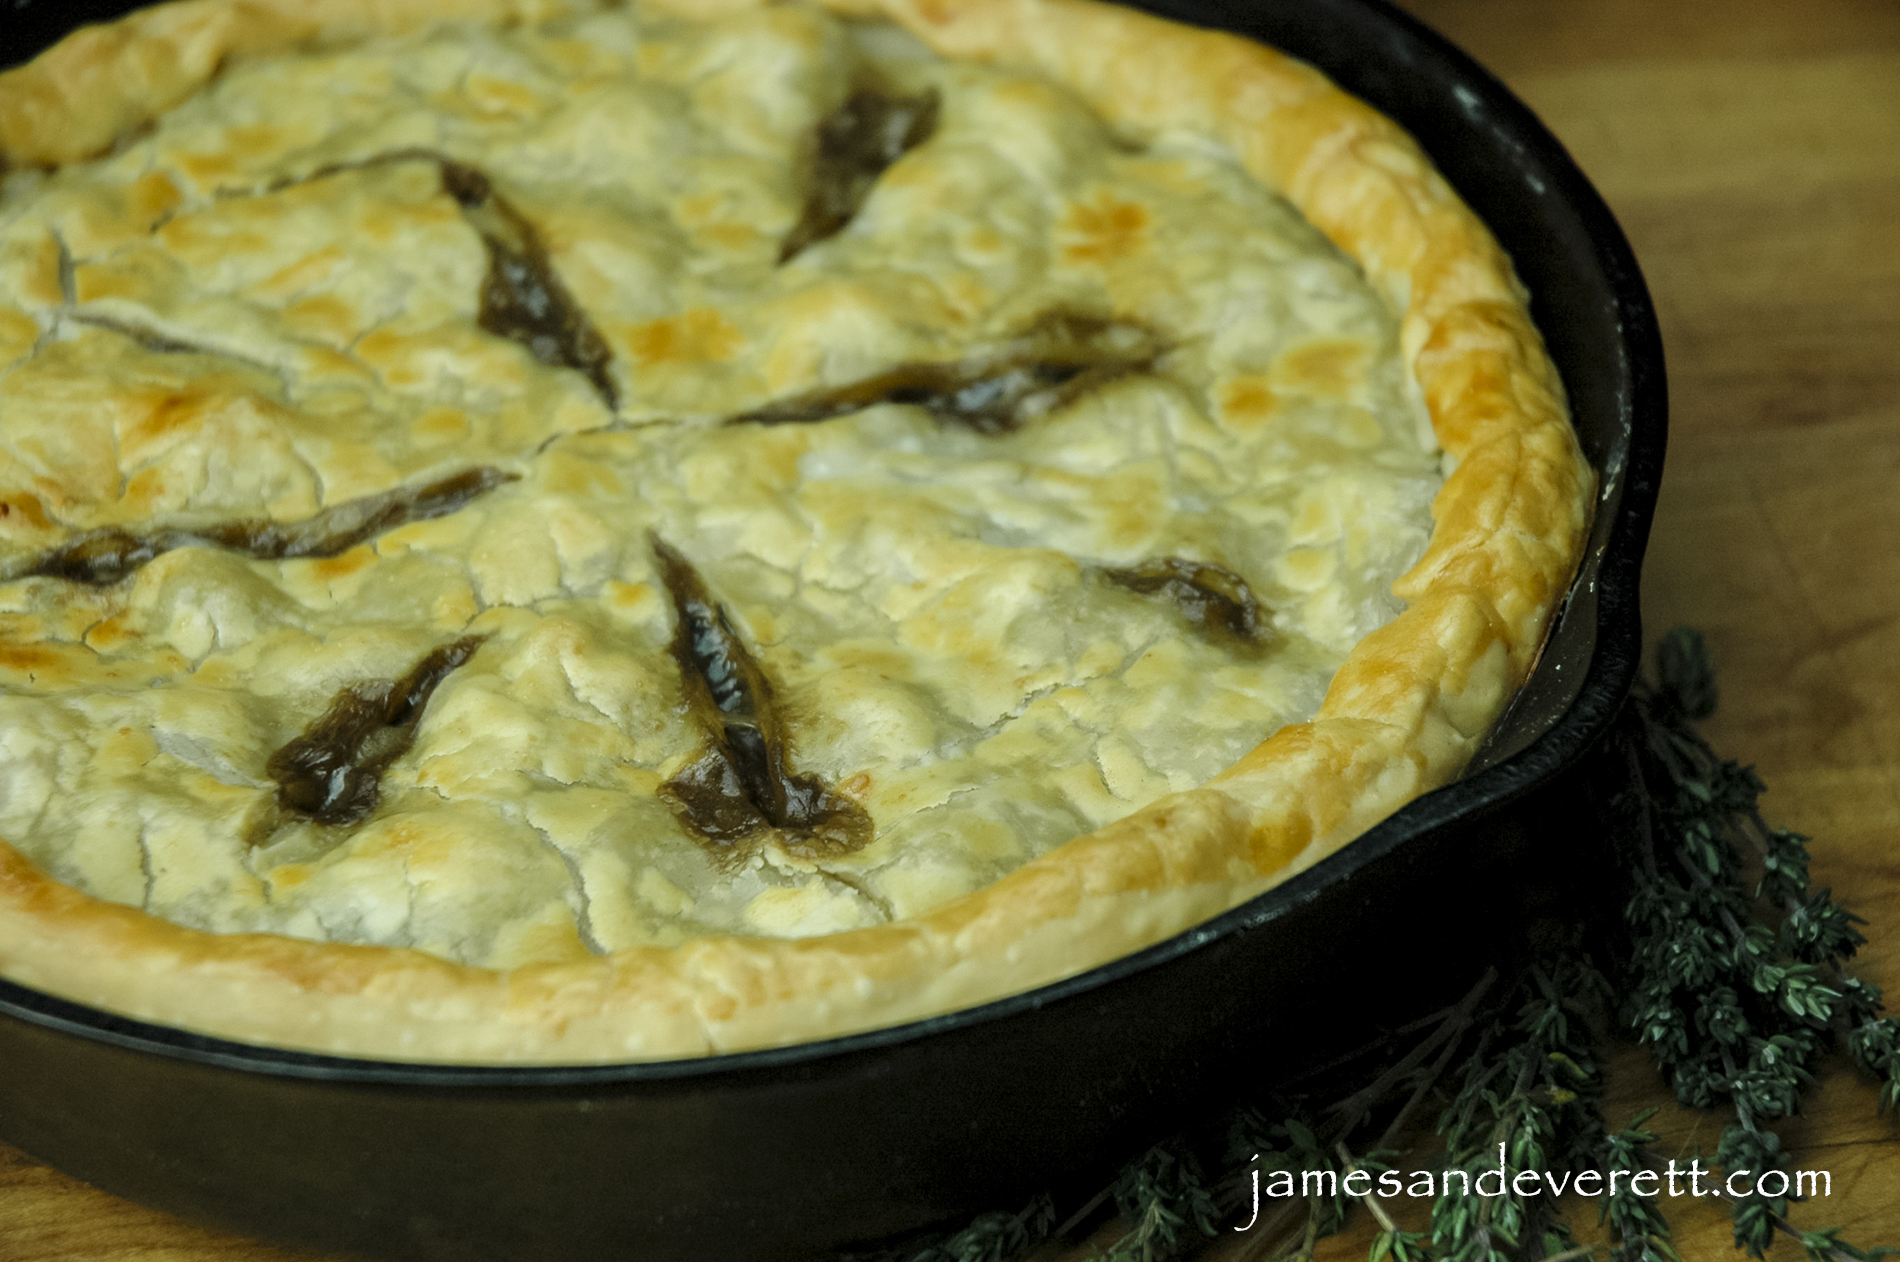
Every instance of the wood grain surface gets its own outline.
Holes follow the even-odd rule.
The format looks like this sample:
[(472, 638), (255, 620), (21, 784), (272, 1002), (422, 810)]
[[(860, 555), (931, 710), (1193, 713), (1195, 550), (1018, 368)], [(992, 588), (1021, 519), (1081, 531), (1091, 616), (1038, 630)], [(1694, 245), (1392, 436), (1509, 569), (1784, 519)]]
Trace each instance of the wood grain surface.
[[(1705, 630), (1716, 654), (1724, 702), (1706, 730), (1722, 752), (1756, 764), (1771, 790), (1765, 804), (1773, 822), (1815, 835), (1813, 875), (1872, 923), (1858, 971), (1900, 998), (1900, 395), (1900, 5), (1884, 0), (1406, 0), (1410, 9), (1487, 64), (1545, 119), (1605, 195), (1630, 236), (1657, 301), (1668, 355), (1673, 424), (1668, 469), (1644, 582), (1646, 624), (1653, 630), (1684, 622)], [(102, 1194), (0, 1145), (0, 1262), (288, 1262), (309, 1256), (205, 1231)], [(1782, 1129), (1800, 1167), (1830, 1170), (1834, 1194), (1796, 1209), (1803, 1226), (1841, 1226), (1855, 1243), (1900, 1245), (1900, 1123), (1875, 1116), (1875, 1091), (1843, 1064), (1831, 1064), (1803, 1117)], [(1722, 1121), (1675, 1109), (1640, 1054), (1615, 1059), (1609, 1114), (1615, 1124), (1655, 1103), (1665, 1157), (1712, 1150)], [(1733, 1257), (1722, 1211), (1687, 1198), (1666, 1201), (1685, 1262)], [(1366, 1224), (1320, 1247), (1320, 1259), (1364, 1258), (1371, 1231)], [(1118, 1233), (1112, 1222), (1090, 1239), (1045, 1249), (1044, 1259), (1080, 1260)], [(1233, 1235), (1202, 1252), (1223, 1262), (1246, 1255), (1250, 1241)], [(1587, 1203), (1570, 1204), (1574, 1223), (1595, 1219)]]

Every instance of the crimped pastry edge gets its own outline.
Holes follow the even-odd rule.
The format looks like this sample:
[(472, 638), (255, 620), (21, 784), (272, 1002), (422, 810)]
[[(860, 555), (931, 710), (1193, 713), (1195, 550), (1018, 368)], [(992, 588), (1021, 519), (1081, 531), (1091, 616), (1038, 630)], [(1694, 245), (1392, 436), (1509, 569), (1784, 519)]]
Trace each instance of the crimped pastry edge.
[[(1259, 181), (1282, 194), (1359, 264), (1400, 316), (1400, 344), (1454, 468), (1433, 504), (1434, 530), (1424, 558), (1394, 586), (1409, 607), (1350, 653), (1313, 721), (1284, 728), (1205, 786), (1169, 797), (1033, 861), (992, 885), (911, 921), (807, 939), (721, 937), (503, 973), (451, 963), (415, 950), (197, 932), (58, 884), (0, 841), (0, 973), (17, 982), (132, 1017), (242, 1041), (378, 1059), (466, 1063), (579, 1063), (661, 1059), (797, 1043), (903, 1022), (1024, 991), (1133, 952), (1242, 902), (1336, 849), (1405, 802), (1456, 777), (1528, 672), (1581, 553), (1594, 486), (1568, 421), (1560, 385), (1504, 253), (1402, 129), (1301, 62), (1231, 34), (1200, 30), (1086, 0), (823, 0), (835, 12), (892, 18), (944, 54), (1009, 64), (1065, 83), (1116, 128), (1137, 137), (1174, 127), (1213, 128)], [(76, 33), (36, 62), (0, 75), (0, 154), (10, 166), (59, 165), (93, 156), (206, 83), (227, 58), (398, 32), (446, 19), (536, 20), (569, 7), (559, 0), (182, 0)]]

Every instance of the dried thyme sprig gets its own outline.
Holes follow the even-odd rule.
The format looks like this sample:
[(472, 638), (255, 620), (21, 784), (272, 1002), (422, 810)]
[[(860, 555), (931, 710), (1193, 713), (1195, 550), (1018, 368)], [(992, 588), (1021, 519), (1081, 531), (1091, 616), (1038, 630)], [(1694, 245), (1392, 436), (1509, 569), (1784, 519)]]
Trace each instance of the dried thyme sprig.
[[(1514, 1262), (1518, 1259), (1582, 1256), (1566, 1224), (1556, 1215), (1556, 1198), (1541, 1177), (1528, 1195), (1521, 1191), (1516, 1176), (1525, 1171), (1645, 1168), (1644, 1146), (1655, 1137), (1633, 1127), (1609, 1135), (1599, 1105), (1604, 1083), (1589, 1021), (1607, 995), (1607, 982), (1586, 955), (1572, 954), (1531, 968), (1518, 990), (1514, 1008), (1493, 1020), (1460, 1068), (1458, 1092), (1439, 1119), (1447, 1172), (1464, 1175), (1455, 1189), (1449, 1176), (1432, 1210), (1432, 1257), (1439, 1262)], [(1615, 1238), (1618, 1262), (1680, 1262), (1670, 1246), (1667, 1226), (1655, 1203), (1626, 1184), (1607, 1193), (1602, 1210)], [(1499, 1179), (1498, 1195), (1485, 1194), (1481, 1177)]]
[[(1607, 1194), (1599, 1210), (1599, 1222), (1608, 1224), (1617, 1243), (1612, 1256), (1614, 1262), (1682, 1262), (1673, 1245), (1670, 1228), (1654, 1197), (1643, 1195), (1628, 1186)], [(1623, 1131), (1603, 1135), (1598, 1149), (1599, 1169), (1641, 1171), (1657, 1168), (1647, 1151), (1658, 1137), (1641, 1126), (1655, 1112), (1654, 1108), (1637, 1115)]]
[(1119, 1213), (1134, 1226), (1097, 1258), (1097, 1262), (1154, 1262), (1179, 1256), (1187, 1247), (1217, 1235), (1215, 1198), (1207, 1186), (1198, 1160), (1185, 1146), (1173, 1141), (1160, 1144), (1124, 1168), (1111, 1190)]
[(993, 1212), (981, 1215), (960, 1232), (910, 1255), (908, 1262), (1007, 1262), (1024, 1254), (1048, 1237), (1055, 1224), (1054, 1198), (1043, 1194), (1036, 1197), (1019, 1213)]
[[(1865, 940), (1828, 890), (1810, 890), (1805, 837), (1767, 826), (1757, 805), (1764, 786), (1752, 770), (1717, 755), (1693, 725), (1713, 711), (1716, 695), (1707, 647), (1696, 632), (1677, 628), (1658, 645), (1658, 682), (1639, 681), (1612, 740), (1633, 769), (1625, 811), (1635, 826), (1617, 830), (1634, 852), (1634, 887), (1624, 914), (1630, 938), (1624, 983), (1626, 1021), (1638, 1040), (1649, 1047), (1681, 1103), (1698, 1109), (1729, 1104), (1736, 1120), (1723, 1131), (1716, 1158), (1723, 1171), (1751, 1171), (1758, 1189), (1731, 1201), (1736, 1246), (1760, 1258), (1778, 1231), (1797, 1237), (1812, 1256), (1845, 1259), (1859, 1256), (1830, 1232), (1798, 1233), (1787, 1221), (1788, 1198), (1758, 1191), (1763, 1173), (1786, 1170), (1786, 1158), (1768, 1124), (1796, 1113), (1818, 1054), (1838, 1036), (1861, 1068), (1883, 1078), (1882, 1108), (1900, 1098), (1900, 1021), (1882, 1017), (1879, 988), (1846, 975), (1844, 964)], [(1744, 870), (1756, 863), (1761, 871), (1750, 891)]]

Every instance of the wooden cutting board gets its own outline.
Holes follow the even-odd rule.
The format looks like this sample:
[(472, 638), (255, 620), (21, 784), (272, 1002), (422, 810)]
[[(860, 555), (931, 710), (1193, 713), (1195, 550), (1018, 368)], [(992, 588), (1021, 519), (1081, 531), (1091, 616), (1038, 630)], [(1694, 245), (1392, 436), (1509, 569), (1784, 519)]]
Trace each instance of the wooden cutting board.
[[(1724, 702), (1707, 730), (1724, 753), (1756, 764), (1771, 789), (1766, 805), (1773, 822), (1815, 835), (1813, 874), (1871, 922), (1859, 972), (1900, 998), (1900, 4), (1874, 0), (1408, 0), (1409, 8), (1490, 66), (1546, 120), (1601, 189), (1629, 233), (1655, 295), (1667, 347), (1673, 416), (1668, 471), (1647, 567), (1644, 600), (1651, 630), (1686, 622), (1707, 632), (1717, 657)], [(281, 1262), (306, 1256), (208, 1232), (99, 1193), (0, 1145), (0, 1260), (7, 1262)], [(1874, 1116), (1875, 1090), (1835, 1064), (1811, 1097), (1810, 1114), (1783, 1129), (1800, 1166), (1833, 1173), (1833, 1196), (1796, 1209), (1802, 1226), (1842, 1226), (1856, 1244), (1900, 1244), (1900, 1124)], [(1722, 1211), (1685, 1199), (1667, 1202), (1685, 1262), (1730, 1256)], [(1614, 1124), (1668, 1096), (1639, 1055), (1617, 1059), (1609, 1114)], [(1722, 1122), (1666, 1107), (1662, 1157), (1712, 1149)], [(1364, 1258), (1369, 1232), (1364, 1228), (1321, 1246), (1321, 1259)], [(1236, 1236), (1204, 1251), (1207, 1258), (1238, 1258), (1247, 1242)], [(1044, 1258), (1083, 1259), (1086, 1247), (1047, 1250)], [(1588, 1205), (1572, 1204), (1573, 1220), (1594, 1219)]]

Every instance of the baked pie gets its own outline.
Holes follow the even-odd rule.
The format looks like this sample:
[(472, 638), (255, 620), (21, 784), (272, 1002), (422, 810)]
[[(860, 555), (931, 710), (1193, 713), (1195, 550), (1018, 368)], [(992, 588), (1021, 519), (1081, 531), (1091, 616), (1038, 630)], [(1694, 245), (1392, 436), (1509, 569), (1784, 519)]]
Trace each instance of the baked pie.
[(895, 0), (599, 6), (579, 0), (185, 0), (79, 33), (0, 82), (0, 969), (11, 980), (138, 1018), (259, 1043), (398, 1060), (561, 1063), (671, 1057), (811, 1040), (974, 1004), (1096, 966), (1228, 909), (1332, 851), (1408, 799), (1455, 776), (1526, 674), (1579, 555), (1593, 486), (1508, 261), (1403, 132), (1302, 65), (1245, 41), (1082, 0)]

